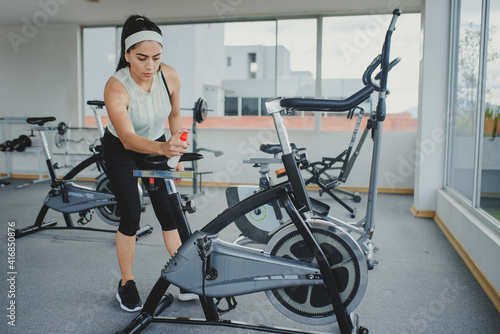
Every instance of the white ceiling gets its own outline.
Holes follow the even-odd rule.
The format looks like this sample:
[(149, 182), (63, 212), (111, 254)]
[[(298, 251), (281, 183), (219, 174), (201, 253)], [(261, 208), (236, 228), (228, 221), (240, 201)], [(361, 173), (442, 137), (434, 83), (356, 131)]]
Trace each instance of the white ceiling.
[(404, 12), (416, 12), (420, 11), (421, 0), (263, 0), (101, 0), (97, 3), (90, 3), (86, 0), (0, 0), (0, 25), (18, 25), (33, 24), (39, 27), (50, 24), (75, 23), (81, 25), (109, 25), (123, 23), (127, 16), (134, 14), (145, 15), (158, 23), (224, 20), (240, 20), (248, 18), (261, 18), (319, 14), (330, 15), (339, 15), (377, 13), (391, 13), (394, 8), (399, 8)]

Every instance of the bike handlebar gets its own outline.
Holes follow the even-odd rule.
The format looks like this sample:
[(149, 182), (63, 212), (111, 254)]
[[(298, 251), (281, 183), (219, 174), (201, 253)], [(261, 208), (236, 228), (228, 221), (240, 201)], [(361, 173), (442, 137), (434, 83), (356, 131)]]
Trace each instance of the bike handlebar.
[(390, 69), (389, 61), (390, 57), (390, 51), (392, 34), (395, 29), (395, 26), (398, 18), (401, 14), (401, 10), (397, 9), (393, 11), (393, 16), (388, 30), (386, 34), (385, 39), (382, 50), (381, 74), (380, 81), (379, 99), (377, 104), (376, 117), (377, 121), (384, 121), (386, 116), (386, 100), (385, 100), (387, 89), (387, 83), (388, 73)]
[(349, 110), (355, 107), (367, 99), (374, 92), (374, 87), (370, 85), (360, 90), (349, 97), (343, 100), (308, 99), (296, 98), (288, 98), (280, 100), (280, 107), (298, 109), (302, 111), (324, 111), (326, 112), (331, 111), (336, 112), (334, 111), (340, 112)]

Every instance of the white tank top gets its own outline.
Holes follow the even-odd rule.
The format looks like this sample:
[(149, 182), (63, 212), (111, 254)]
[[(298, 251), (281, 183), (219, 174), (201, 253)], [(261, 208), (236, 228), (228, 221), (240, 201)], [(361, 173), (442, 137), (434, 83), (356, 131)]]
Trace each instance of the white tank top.
[[(166, 87), (162, 80), (160, 70), (154, 75), (150, 94), (140, 88), (131, 76), (129, 67), (126, 67), (116, 72), (113, 76), (123, 84), (129, 95), (130, 102), (127, 110), (136, 134), (143, 137), (151, 140), (155, 140), (165, 134), (165, 125), (171, 109), (170, 104), (169, 95)], [(110, 121), (107, 128), (114, 136), (119, 137)]]

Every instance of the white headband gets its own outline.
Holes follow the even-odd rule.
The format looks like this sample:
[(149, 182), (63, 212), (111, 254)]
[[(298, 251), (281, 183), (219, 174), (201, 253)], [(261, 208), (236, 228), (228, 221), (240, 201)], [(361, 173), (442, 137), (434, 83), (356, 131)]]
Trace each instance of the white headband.
[(148, 30), (145, 30), (138, 32), (131, 35), (125, 39), (125, 52), (132, 46), (140, 42), (148, 40), (155, 41), (159, 43), (163, 46), (163, 40), (162, 36), (158, 33), (154, 31)]

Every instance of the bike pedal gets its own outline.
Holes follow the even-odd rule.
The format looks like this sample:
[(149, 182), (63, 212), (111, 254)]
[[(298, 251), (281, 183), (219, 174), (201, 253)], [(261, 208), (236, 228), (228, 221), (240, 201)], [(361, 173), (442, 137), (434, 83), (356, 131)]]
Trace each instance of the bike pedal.
[(191, 200), (189, 201), (187, 201), (185, 205), (182, 207), (184, 212), (186, 212), (186, 211), (191, 214), (195, 213), (196, 211), (196, 207), (195, 203)]

